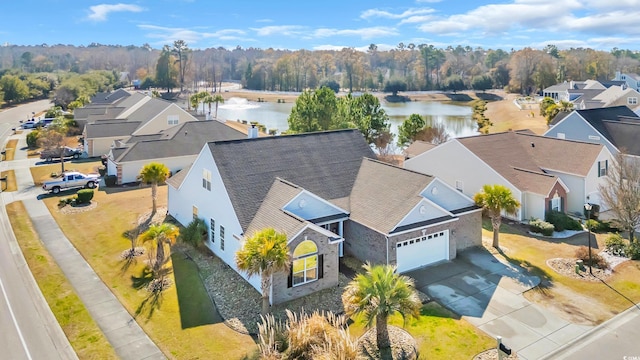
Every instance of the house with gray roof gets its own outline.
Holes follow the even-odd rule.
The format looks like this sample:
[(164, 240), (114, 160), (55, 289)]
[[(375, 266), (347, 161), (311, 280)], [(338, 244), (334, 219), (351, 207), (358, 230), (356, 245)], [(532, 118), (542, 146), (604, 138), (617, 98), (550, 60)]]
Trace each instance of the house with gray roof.
[[(150, 162), (160, 162), (167, 166), (172, 173), (176, 173), (189, 165), (194, 161), (204, 144), (211, 141), (245, 139), (247, 135), (218, 121), (208, 120), (210, 121), (191, 121), (163, 130), (156, 134), (139, 135), (126, 137), (126, 140), (117, 140), (107, 155), (107, 175), (117, 175), (117, 184), (136, 182), (140, 171), (144, 165)], [(130, 133), (126, 125), (135, 124), (139, 122), (128, 122), (119, 127), (106, 127), (111, 130), (121, 128), (123, 133)]]
[(357, 129), (247, 139), (208, 142), (204, 146), (191, 166), (177, 173), (168, 180), (168, 213), (185, 226), (196, 217), (204, 219), (209, 228), (209, 236), (205, 244), (214, 254), (238, 272), (259, 291), (260, 278), (249, 278), (236, 268), (234, 257), (247, 237), (269, 226), (286, 234), (293, 261), (290, 274), (273, 274), (270, 298), (272, 304), (283, 302), (338, 285), (338, 258), (346, 253), (372, 263), (397, 265), (399, 273), (453, 258), (460, 249), (481, 244), (481, 212), (469, 198), (434, 177), (407, 170), (375, 160), (375, 155)]
[(583, 204), (587, 202), (600, 205), (602, 210), (607, 210), (600, 201), (599, 186), (605, 184), (609, 166), (612, 160), (610, 151), (604, 146), (600, 144), (540, 136), (527, 131), (518, 131), (466, 137), (454, 139), (405, 161), (405, 168), (434, 175), (459, 191), (471, 197), (482, 190), (483, 185), (501, 184), (509, 188), (521, 205), (516, 214), (505, 214), (509, 217), (522, 222), (531, 218), (544, 218), (547, 211), (554, 210), (569, 213), (582, 213)]
[[(84, 148), (90, 158), (107, 154), (116, 140), (126, 141), (133, 136), (154, 135), (164, 130), (186, 122), (197, 121), (197, 119), (174, 103), (159, 99), (150, 97), (141, 93), (135, 93), (118, 101), (116, 107), (94, 108), (95, 112), (89, 114), (83, 132)], [(105, 113), (100, 113), (103, 109)]]
[(625, 105), (595, 109), (576, 110), (563, 117), (555, 119), (550, 123), (550, 129), (543, 135), (547, 137), (576, 140), (601, 144), (607, 147), (612, 154), (622, 153), (635, 158), (640, 157), (640, 117)]

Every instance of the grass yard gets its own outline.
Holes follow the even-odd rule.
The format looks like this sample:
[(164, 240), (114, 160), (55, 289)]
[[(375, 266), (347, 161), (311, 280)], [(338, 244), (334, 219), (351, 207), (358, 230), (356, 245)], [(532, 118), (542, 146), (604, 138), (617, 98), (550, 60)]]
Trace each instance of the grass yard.
[(12, 192), (17, 191), (17, 184), (14, 170), (9, 170), (1, 172), (0, 173), (0, 178), (2, 178), (6, 177), (6, 181), (1, 181), (0, 184), (1, 188), (3, 192)]
[[(139, 216), (149, 211), (151, 207), (151, 188), (143, 188), (106, 194), (103, 190), (96, 191), (93, 200), (99, 205), (94, 210), (66, 215), (58, 211), (56, 197), (44, 200), (62, 230), (129, 312), (136, 317), (139, 324), (168, 357), (178, 359), (241, 359), (254, 353), (257, 347), (250, 336), (237, 333), (215, 319), (210, 302), (206, 301), (208, 296), (199, 280), (195, 267), (179, 253), (172, 256), (175, 266), (174, 273), (169, 275), (172, 286), (163, 292), (161, 298), (155, 298), (142, 286), (149, 277), (144, 271), (146, 255), (139, 257), (137, 262), (126, 268), (120, 257), (121, 252), (130, 247), (130, 241), (123, 236), (124, 231), (134, 228)], [(166, 206), (167, 192), (166, 185), (158, 188), (158, 207)]]
[(26, 212), (22, 202), (14, 202), (6, 206), (12, 227), (25, 258), (46, 300), (72, 346), (80, 359), (117, 359), (115, 352), (94, 321), (58, 266), (41, 243)]
[[(405, 329), (417, 340), (419, 359), (471, 359), (477, 354), (495, 345), (495, 340), (476, 328), (465, 320), (459, 318), (454, 314), (434, 301), (424, 305), (418, 318), (407, 318)], [(361, 336), (366, 330), (362, 317), (354, 318), (354, 322), (349, 328), (352, 336)], [(403, 318), (399, 315), (395, 315), (390, 318), (389, 324), (403, 328)]]
[[(575, 322), (584, 322), (592, 324), (600, 323), (640, 301), (640, 261), (628, 261), (616, 267), (612, 276), (608, 278), (603, 282), (593, 282), (574, 279), (557, 273), (545, 263), (552, 258), (574, 258), (576, 249), (580, 246), (586, 246), (588, 242), (586, 233), (578, 234), (566, 239), (556, 239), (538, 238), (525, 233), (518, 227), (502, 223), (500, 237), (500, 245), (507, 260), (521, 265), (545, 280), (542, 287), (528, 292), (524, 294), (531, 300), (542, 303), (560, 312), (564, 312), (565, 317)], [(592, 239), (595, 254), (603, 249), (607, 234), (596, 234), (597, 245)], [(489, 220), (485, 219), (483, 233), (484, 238), (491, 238), (492, 234), (489, 230), (491, 226)]]
[(15, 153), (18, 141), (17, 139), (12, 139), (7, 142), (5, 148), (5, 152), (4, 156), (3, 161), (9, 161), (14, 160)]
[[(40, 186), (44, 181), (52, 180), (51, 174), (54, 173), (59, 174), (61, 171), (61, 165), (59, 161), (56, 161), (50, 164), (33, 167), (30, 168), (30, 170), (36, 186)], [(77, 171), (83, 173), (98, 173), (98, 168), (103, 165), (100, 160), (74, 160), (70, 161), (68, 159), (65, 163), (65, 171)]]

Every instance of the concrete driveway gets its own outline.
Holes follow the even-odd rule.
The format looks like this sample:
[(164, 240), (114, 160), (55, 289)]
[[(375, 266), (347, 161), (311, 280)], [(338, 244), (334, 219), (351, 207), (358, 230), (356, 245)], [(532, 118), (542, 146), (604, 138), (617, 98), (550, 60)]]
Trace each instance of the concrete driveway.
[(592, 328), (567, 322), (545, 308), (528, 301), (522, 294), (526, 291), (538, 285), (541, 280), (536, 276), (530, 275), (524, 270), (494, 256), (484, 249), (475, 248), (458, 253), (458, 259), (438, 265), (416, 270), (405, 274), (415, 279), (417, 288), (491, 336), (502, 336), (504, 343), (518, 353), (520, 359), (538, 359), (581, 335)]

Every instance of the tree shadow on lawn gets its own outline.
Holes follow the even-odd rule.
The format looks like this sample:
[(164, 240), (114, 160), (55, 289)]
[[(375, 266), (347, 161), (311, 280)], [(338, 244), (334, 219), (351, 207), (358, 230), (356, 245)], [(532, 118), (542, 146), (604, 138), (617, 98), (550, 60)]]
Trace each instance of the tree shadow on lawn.
[[(145, 315), (148, 321), (153, 315), (155, 311), (161, 307), (163, 298), (163, 291), (149, 291), (148, 294), (135, 311), (135, 318), (141, 315)], [(132, 275), (131, 278), (133, 288), (137, 290), (145, 289), (146, 290), (154, 279), (153, 271), (146, 265), (141, 271), (139, 276)], [(164, 268), (163, 270), (165, 279), (173, 271), (169, 268)]]
[(221, 323), (224, 321), (218, 312), (201, 279), (197, 265), (186, 252), (176, 252), (171, 254), (173, 266), (182, 328), (185, 329), (205, 325)]

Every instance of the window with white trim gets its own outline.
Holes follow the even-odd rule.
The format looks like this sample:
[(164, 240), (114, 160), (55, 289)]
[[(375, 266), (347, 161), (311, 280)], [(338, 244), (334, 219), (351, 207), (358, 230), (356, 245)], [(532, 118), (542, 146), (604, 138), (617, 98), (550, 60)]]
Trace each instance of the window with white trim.
[(207, 170), (208, 169), (203, 169), (202, 176), (202, 187), (208, 190), (209, 191), (211, 191), (211, 182), (212, 176), (211, 171)]
[(557, 197), (552, 198), (551, 201), (551, 210), (556, 211), (561, 211), (561, 198), (556, 196)]
[(636, 97), (628, 97), (627, 99), (628, 105), (637, 105), (638, 103), (638, 98)]
[(455, 187), (459, 192), (463, 192), (464, 188), (464, 184), (463, 181), (459, 180), (456, 180), (455, 183)]
[(168, 115), (167, 118), (167, 124), (170, 125), (178, 125), (179, 123), (179, 116), (177, 115)]
[(213, 244), (215, 241), (215, 221), (212, 217), (210, 220), (210, 240)]
[(293, 253), (292, 274), (292, 285), (295, 286), (304, 284), (318, 279), (318, 249), (316, 243), (310, 240), (306, 240), (297, 245)]
[(219, 235), (220, 239), (220, 249), (224, 251), (225, 234), (225, 230), (224, 226), (220, 225), (220, 231)]
[(607, 176), (608, 172), (608, 160), (603, 160), (605, 161), (598, 161), (598, 177), (602, 177)]

